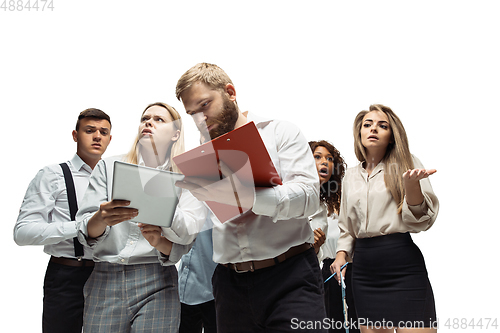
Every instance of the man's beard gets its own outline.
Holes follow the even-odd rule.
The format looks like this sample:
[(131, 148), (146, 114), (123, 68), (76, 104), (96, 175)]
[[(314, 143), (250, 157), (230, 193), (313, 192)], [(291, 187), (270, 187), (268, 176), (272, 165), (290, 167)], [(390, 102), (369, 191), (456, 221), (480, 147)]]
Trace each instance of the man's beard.
[(235, 103), (230, 100), (227, 96), (223, 95), (224, 103), (223, 101), (222, 111), (218, 117), (210, 122), (207, 126), (214, 124), (219, 124), (215, 128), (209, 131), (210, 138), (214, 139), (224, 134), (234, 130), (239, 114)]

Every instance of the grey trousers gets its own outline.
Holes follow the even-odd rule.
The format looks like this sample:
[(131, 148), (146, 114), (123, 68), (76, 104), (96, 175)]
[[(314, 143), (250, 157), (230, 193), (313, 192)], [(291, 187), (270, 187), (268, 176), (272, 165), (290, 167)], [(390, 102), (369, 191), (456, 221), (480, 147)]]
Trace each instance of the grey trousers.
[(180, 304), (178, 292), (178, 278), (175, 266), (163, 266), (156, 264), (123, 265), (106, 263), (96, 263), (93, 271), (84, 288), (85, 303), (83, 323), (84, 333), (111, 332), (130, 333), (145, 332), (178, 332), (180, 320)]

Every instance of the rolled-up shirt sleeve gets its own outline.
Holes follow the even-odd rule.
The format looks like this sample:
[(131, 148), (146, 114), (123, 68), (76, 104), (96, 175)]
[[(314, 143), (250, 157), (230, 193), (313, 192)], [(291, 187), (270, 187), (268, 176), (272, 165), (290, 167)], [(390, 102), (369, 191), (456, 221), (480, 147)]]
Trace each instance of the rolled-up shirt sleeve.
[(172, 248), (169, 257), (160, 252), (158, 257), (161, 264), (165, 266), (176, 264), (184, 254), (188, 253), (191, 248), (196, 237), (203, 227), (207, 215), (211, 213), (206, 205), (198, 200), (187, 190), (182, 190), (178, 205), (174, 217), (171, 228), (166, 228), (162, 227), (162, 232), (166, 238), (173, 242)]
[(60, 243), (61, 241), (75, 237), (77, 233), (77, 229), (75, 221), (70, 221), (70, 215), (67, 216), (67, 221), (62, 222), (52, 221), (52, 213), (55, 208), (56, 203), (56, 199), (62, 191), (65, 191), (64, 179), (49, 168), (45, 167), (37, 173), (35, 177), (31, 182), (24, 197), (14, 229), (14, 241), (19, 245), (48, 245)]
[(158, 252), (158, 258), (161, 265), (165, 266), (174, 265), (181, 259), (183, 255), (188, 253), (191, 248), (193, 244), (193, 243), (188, 244), (184, 245), (173, 243), (173, 245), (169, 256), (164, 255), (164, 254), (159, 251)]
[[(437, 197), (434, 193), (429, 179), (428, 177), (420, 180), (420, 185), (424, 200), (420, 205), (408, 205), (405, 198), (402, 209), (402, 219), (403, 223), (411, 227), (412, 231), (424, 231), (429, 229), (434, 223), (437, 217), (439, 209), (439, 202)], [(413, 155), (414, 167), (420, 169), (424, 169), (424, 167), (418, 158)]]
[(276, 169), (281, 170), (282, 185), (278, 185), (271, 188), (256, 188), (254, 203), (252, 210), (255, 214), (269, 216), (275, 222), (279, 220), (285, 220), (293, 218), (306, 218), (315, 213), (319, 206), (319, 180), (314, 161), (307, 141), (297, 126), (287, 122), (283, 121), (276, 124), (275, 137), (280, 167)]
[(205, 219), (209, 212), (204, 203), (198, 200), (187, 190), (182, 190), (172, 223), (171, 227), (169, 228), (162, 227), (162, 231), (165, 237), (174, 243), (181, 245), (187, 245), (193, 242), (205, 222)]
[[(320, 207), (316, 213), (309, 218), (310, 226), (313, 231), (319, 228), (324, 232), (325, 236), (328, 235), (329, 225), (328, 226), (327, 210), (326, 206), (321, 202)], [(325, 239), (325, 242), (319, 249), (317, 256), (320, 263), (325, 257), (323, 249), (327, 247), (327, 243)]]
[(348, 261), (352, 260), (355, 241), (356, 237), (355, 233), (353, 229), (353, 222), (348, 213), (347, 196), (349, 191), (348, 187), (349, 185), (346, 180), (347, 174), (343, 180), (342, 185), (343, 193), (342, 191), (340, 210), (338, 224), (340, 231), (339, 240), (338, 238), (336, 252), (343, 251), (347, 253)]

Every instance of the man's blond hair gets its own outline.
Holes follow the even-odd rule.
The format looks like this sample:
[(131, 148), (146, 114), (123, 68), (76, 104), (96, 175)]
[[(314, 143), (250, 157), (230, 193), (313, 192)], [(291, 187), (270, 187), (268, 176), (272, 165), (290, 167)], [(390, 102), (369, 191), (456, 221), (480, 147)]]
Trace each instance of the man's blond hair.
[(176, 87), (176, 97), (180, 100), (183, 92), (190, 88), (193, 84), (197, 82), (201, 82), (207, 85), (212, 89), (217, 90), (224, 91), (227, 84), (234, 85), (229, 77), (221, 68), (214, 64), (204, 63), (199, 63), (194, 66), (184, 73), (178, 81)]

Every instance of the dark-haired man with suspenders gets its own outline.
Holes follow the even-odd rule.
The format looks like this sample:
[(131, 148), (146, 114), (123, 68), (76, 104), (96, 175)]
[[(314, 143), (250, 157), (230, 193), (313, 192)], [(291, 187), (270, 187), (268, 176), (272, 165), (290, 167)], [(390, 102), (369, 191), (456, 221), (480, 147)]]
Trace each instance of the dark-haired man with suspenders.
[(51, 256), (47, 269), (44, 282), (43, 317), (42, 324), (44, 333), (65, 332), (63, 333), (81, 332), (84, 306), (83, 288), (94, 267), (91, 252), (76, 240), (77, 231), (74, 217), (78, 208), (78, 203), (83, 197), (93, 169), (105, 151), (111, 139), (111, 122), (109, 116), (101, 110), (92, 108), (80, 113), (75, 129), (72, 133), (73, 139), (77, 144), (77, 151), (73, 158), (65, 163), (47, 166), (40, 170), (27, 189), (14, 230), (14, 240), (19, 245), (44, 245), (44, 252)]

